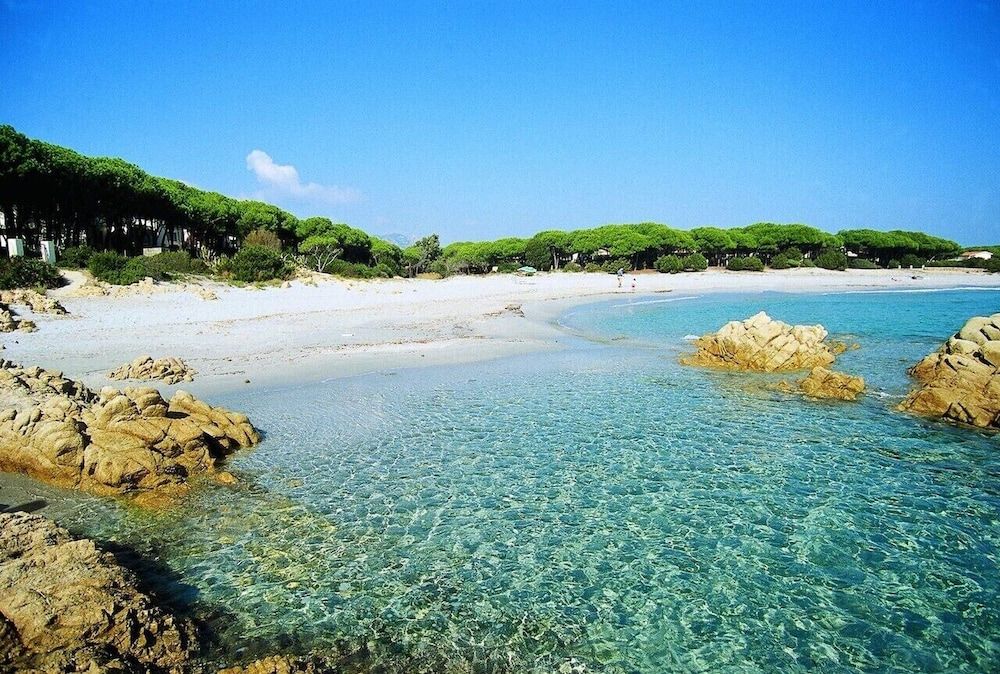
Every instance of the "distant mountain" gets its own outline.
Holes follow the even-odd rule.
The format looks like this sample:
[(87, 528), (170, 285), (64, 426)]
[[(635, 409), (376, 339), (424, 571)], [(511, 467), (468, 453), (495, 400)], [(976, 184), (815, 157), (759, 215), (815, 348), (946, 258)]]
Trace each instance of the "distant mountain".
[(403, 248), (413, 245), (418, 237), (411, 235), (396, 232), (394, 233), (376, 234), (378, 237), (395, 244)]

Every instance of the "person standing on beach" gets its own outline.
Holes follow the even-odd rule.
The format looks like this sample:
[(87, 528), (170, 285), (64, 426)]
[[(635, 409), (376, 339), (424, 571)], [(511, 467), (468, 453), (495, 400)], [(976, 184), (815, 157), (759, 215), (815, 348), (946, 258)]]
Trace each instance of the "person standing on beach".
[(623, 268), (619, 268), (617, 272), (618, 288), (622, 288), (624, 270)]
[(631, 291), (635, 293), (636, 287), (636, 279), (633, 275), (631, 283)]

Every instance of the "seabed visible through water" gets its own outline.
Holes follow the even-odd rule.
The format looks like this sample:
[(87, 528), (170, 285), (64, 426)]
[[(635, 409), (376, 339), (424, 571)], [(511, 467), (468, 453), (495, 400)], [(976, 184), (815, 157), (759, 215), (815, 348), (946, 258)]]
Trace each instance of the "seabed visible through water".
[[(1000, 291), (965, 290), (918, 293), (859, 292), (821, 295), (710, 295), (679, 302), (616, 301), (575, 309), (560, 320), (582, 338), (567, 350), (485, 363), (381, 373), (308, 386), (212, 398), (213, 402), (244, 411), (267, 433), (264, 444), (230, 461), (245, 485), (237, 490), (205, 486), (180, 510), (146, 513), (76, 494), (40, 489), (51, 503), (43, 512), (74, 531), (135, 550), (156, 564), (163, 592), (205, 619), (216, 632), (213, 657), (327, 648), (366, 649), (374, 666), (394, 671), (555, 671), (624, 672), (751, 671), (996, 671), (1000, 665), (1000, 457), (996, 436), (904, 415), (892, 409), (911, 385), (905, 370), (935, 348), (970, 316), (1000, 311)], [(765, 389), (772, 378), (685, 368), (676, 362), (687, 337), (763, 310), (788, 323), (823, 323), (833, 335), (862, 345), (839, 357), (836, 369), (864, 376), (871, 391), (858, 404), (810, 402)]]

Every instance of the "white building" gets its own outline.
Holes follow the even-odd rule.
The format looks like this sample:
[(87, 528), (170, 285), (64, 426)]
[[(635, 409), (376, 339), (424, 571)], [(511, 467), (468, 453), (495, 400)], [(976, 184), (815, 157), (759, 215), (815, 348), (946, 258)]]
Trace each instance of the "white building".
[(968, 251), (960, 254), (960, 259), (978, 259), (989, 260), (993, 257), (993, 253), (989, 251)]

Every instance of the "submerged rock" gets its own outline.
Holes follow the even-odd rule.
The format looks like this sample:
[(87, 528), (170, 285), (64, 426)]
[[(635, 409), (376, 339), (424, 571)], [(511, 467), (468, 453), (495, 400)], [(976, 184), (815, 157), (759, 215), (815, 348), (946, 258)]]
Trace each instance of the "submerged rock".
[(774, 387), (788, 393), (800, 393), (810, 398), (821, 399), (831, 399), (853, 401), (865, 391), (865, 383), (862, 377), (847, 374), (830, 370), (824, 367), (814, 367), (806, 378), (794, 384), (782, 381)]
[(0, 470), (24, 473), (49, 482), (102, 494), (135, 494), (184, 484), (193, 475), (215, 472), (217, 463), (233, 450), (258, 444), (260, 436), (246, 416), (209, 405), (180, 390), (166, 402), (155, 389), (142, 387), (119, 390), (108, 386), (97, 395), (81, 383), (65, 379), (61, 373), (37, 368), (22, 368), (6, 361), (0, 361), (0, 399), (6, 408), (0, 411)]
[(699, 348), (696, 354), (681, 359), (682, 364), (764, 372), (797, 370), (829, 365), (835, 360), (835, 354), (829, 345), (824, 341), (828, 333), (822, 325), (807, 326), (801, 325), (794, 326), (772, 319), (763, 311), (745, 320), (729, 322), (717, 332), (704, 335), (693, 342)]
[(191, 382), (196, 371), (191, 368), (180, 358), (170, 357), (155, 359), (147, 355), (136, 357), (131, 363), (123, 365), (109, 373), (109, 379), (116, 380), (134, 379), (139, 380), (161, 380), (168, 384), (174, 384), (184, 381)]
[[(36, 514), (0, 512), (0, 672), (20, 672), (24, 674), (205, 674), (210, 670), (207, 663), (198, 659), (199, 648), (196, 625), (189, 619), (178, 617), (139, 589), (141, 580), (91, 540), (75, 537), (48, 519)], [(220, 669), (217, 674), (335, 674), (343, 671), (341, 656), (312, 654), (302, 656), (272, 655), (247, 664)]]
[(1000, 312), (987, 317), (973, 317), (954, 335), (947, 340), (938, 351), (928, 355), (908, 371), (920, 384), (897, 408), (901, 410), (928, 416), (938, 417), (983, 428), (1000, 428)]
[(328, 662), (323, 658), (315, 656), (270, 656), (242, 666), (236, 666), (219, 670), (218, 674), (337, 674), (343, 670)]
[(75, 540), (68, 532), (42, 516), (21, 513), (0, 513), (0, 667), (5, 671), (34, 672), (111, 672), (134, 673), (178, 671), (189, 659), (194, 646), (192, 626), (168, 613), (137, 589), (137, 577), (119, 565), (111, 554), (99, 550), (91, 540)]

